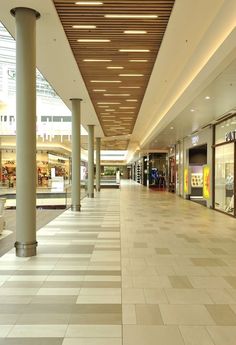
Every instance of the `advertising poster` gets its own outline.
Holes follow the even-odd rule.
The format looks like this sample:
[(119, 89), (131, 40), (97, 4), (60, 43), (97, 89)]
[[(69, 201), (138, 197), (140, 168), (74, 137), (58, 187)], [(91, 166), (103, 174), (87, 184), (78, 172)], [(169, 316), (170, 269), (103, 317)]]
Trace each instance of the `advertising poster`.
[(204, 166), (203, 169), (203, 195), (204, 199), (209, 199), (210, 197), (210, 170), (209, 166)]
[(189, 178), (188, 168), (185, 168), (184, 171), (184, 191), (187, 195), (188, 194), (188, 190)]

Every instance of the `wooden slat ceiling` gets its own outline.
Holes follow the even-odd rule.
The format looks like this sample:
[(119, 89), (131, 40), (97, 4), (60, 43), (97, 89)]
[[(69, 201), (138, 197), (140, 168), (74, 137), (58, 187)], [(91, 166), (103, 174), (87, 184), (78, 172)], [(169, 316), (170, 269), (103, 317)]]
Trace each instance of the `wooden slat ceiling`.
[[(145, 92), (165, 31), (175, 0), (155, 0), (151, 1), (145, 0), (101, 0), (101, 5), (79, 5), (70, 0), (54, 0), (55, 6), (87, 88), (103, 130), (106, 137), (131, 134), (133, 130)], [(106, 18), (106, 14), (139, 15), (157, 15), (157, 18)], [(106, 39), (110, 42), (78, 42), (77, 39)], [(146, 34), (125, 34), (124, 30), (137, 30), (146, 31)], [(133, 49), (150, 50), (147, 52), (120, 52), (119, 49)], [(97, 28), (89, 29), (73, 28), (74, 25), (93, 25)], [(120, 149), (127, 149), (128, 141), (120, 141)], [(141, 74), (141, 76), (122, 76), (118, 74)], [(88, 59), (111, 60), (109, 61), (83, 61)], [(111, 69), (106, 67), (124, 67), (121, 69)], [(129, 60), (147, 60), (142, 62), (134, 62)], [(101, 81), (114, 81), (109, 83)], [(95, 80), (101, 82), (90, 82)], [(93, 91), (95, 90), (106, 90), (104, 91)]]

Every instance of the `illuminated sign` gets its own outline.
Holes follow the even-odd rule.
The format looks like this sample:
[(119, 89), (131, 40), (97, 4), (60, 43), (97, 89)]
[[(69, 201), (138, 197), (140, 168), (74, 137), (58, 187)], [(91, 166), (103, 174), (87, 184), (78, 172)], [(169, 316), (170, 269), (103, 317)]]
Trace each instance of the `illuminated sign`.
[(203, 169), (203, 195), (204, 199), (209, 199), (210, 197), (210, 167), (208, 166), (204, 166)]
[(188, 191), (189, 177), (189, 173), (188, 168), (185, 168), (184, 171), (184, 191), (187, 195)]
[(225, 138), (226, 142), (232, 141), (236, 140), (236, 130), (232, 131), (231, 131), (225, 134)]
[(192, 140), (192, 145), (196, 145), (199, 141), (199, 136), (197, 135), (195, 136), (193, 136), (191, 140)]

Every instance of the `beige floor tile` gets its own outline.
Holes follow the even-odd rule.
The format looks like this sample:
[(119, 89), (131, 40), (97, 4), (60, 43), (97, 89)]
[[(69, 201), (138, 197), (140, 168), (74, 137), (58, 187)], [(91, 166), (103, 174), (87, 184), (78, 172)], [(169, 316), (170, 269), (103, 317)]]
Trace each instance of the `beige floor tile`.
[(7, 336), (10, 331), (14, 326), (12, 325), (2, 325), (1, 323), (0, 328), (0, 338), (3, 338), (7, 337)]
[(153, 326), (129, 325), (125, 325), (123, 329), (123, 345), (145, 345), (143, 344), (151, 345), (155, 345), (159, 344), (164, 345), (185, 345), (182, 337), (177, 327), (171, 326)]
[(100, 296), (86, 295), (82, 295), (84, 296), (78, 296), (76, 303), (77, 304), (121, 304), (121, 296)]
[(168, 300), (165, 293), (164, 289), (145, 289), (143, 290), (144, 292), (145, 300), (147, 304), (153, 304), (168, 303)]
[(104, 296), (120, 296), (121, 294), (121, 289), (119, 288), (81, 288), (80, 291), (80, 296), (85, 295)]
[(206, 305), (206, 307), (209, 313), (217, 325), (226, 326), (236, 325), (236, 315), (229, 305), (223, 304), (216, 304), (212, 305)]
[(172, 288), (181, 289), (192, 289), (193, 287), (189, 280), (187, 276), (171, 276), (167, 277), (169, 278)]
[(131, 288), (126, 288), (122, 289), (122, 303), (125, 304), (141, 304), (145, 303), (145, 300), (144, 293), (143, 289)]
[(206, 291), (209, 296), (214, 303), (219, 304), (225, 304), (236, 303), (236, 293), (234, 299), (229, 292), (228, 293), (227, 289), (206, 289)]
[(38, 338), (50, 337), (54, 338), (56, 337), (61, 338), (59, 337), (64, 337), (68, 325), (15, 325), (11, 330), (8, 335), (8, 338)]
[(236, 341), (235, 342), (236, 336), (236, 327), (234, 326), (208, 326), (207, 329), (215, 345), (235, 345)]
[(200, 277), (189, 277), (189, 279), (194, 288), (206, 288), (204, 289), (211, 288), (209, 289), (214, 288), (218, 289), (221, 288), (231, 288), (230, 284), (224, 279), (221, 277), (202, 277), (198, 276)]
[(214, 325), (215, 323), (213, 320), (205, 307), (201, 305), (167, 305), (162, 304), (164, 305), (160, 305), (160, 309), (164, 324), (169, 325)]
[(211, 299), (204, 289), (164, 289), (170, 304), (194, 304), (192, 305), (199, 304), (209, 304), (213, 303)]
[(111, 325), (69, 325), (65, 337), (69, 337), (76, 338), (74, 337), (83, 338), (120, 338), (121, 336), (121, 330), (122, 332), (121, 326)]
[(63, 341), (62, 345), (80, 345), (78, 344), (85, 345), (122, 345), (122, 339), (120, 338), (65, 338)]
[(133, 304), (123, 304), (122, 307), (122, 320), (123, 324), (135, 324), (137, 323), (136, 318), (136, 314), (135, 305)]
[(192, 258), (191, 260), (195, 266), (200, 266), (204, 267), (213, 266), (227, 266), (226, 263), (222, 260), (218, 258)]
[(159, 306), (156, 304), (153, 305), (139, 304), (135, 306), (136, 312), (136, 314), (137, 324), (142, 325), (163, 325), (163, 321), (160, 313)]
[(215, 345), (213, 341), (210, 336), (205, 327), (201, 326), (180, 326), (179, 328), (185, 342), (185, 345)]

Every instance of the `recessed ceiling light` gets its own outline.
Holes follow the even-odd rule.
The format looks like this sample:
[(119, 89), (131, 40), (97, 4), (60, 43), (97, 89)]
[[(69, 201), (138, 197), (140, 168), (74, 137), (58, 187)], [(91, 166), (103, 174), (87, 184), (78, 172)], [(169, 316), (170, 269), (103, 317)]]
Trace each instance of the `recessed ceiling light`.
[(113, 60), (107, 59), (83, 59), (83, 61), (88, 62), (110, 62)]
[(148, 62), (148, 60), (146, 59), (133, 59), (129, 60), (129, 62), (133, 62), (140, 63)]
[(205, 99), (208, 100), (210, 99), (210, 96), (206, 96)]
[(99, 5), (103, 5), (103, 2), (99, 1), (79, 1), (74, 3), (77, 5), (91, 5), (95, 6)]
[(172, 126), (169, 128), (172, 130), (175, 128)]
[(121, 86), (118, 88), (129, 89), (137, 89), (142, 87), (139, 86)]
[(94, 42), (99, 43), (109, 42), (112, 40), (108, 39), (77, 39), (77, 42), (81, 42), (92, 43), (96, 43)]
[(111, 112), (115, 111), (115, 109), (105, 109), (105, 111), (110, 111), (108, 112), (112, 111)]
[(125, 101), (130, 102), (137, 102), (139, 100), (135, 99), (128, 99)]
[(101, 105), (97, 107), (102, 108), (109, 108), (109, 106), (108, 105), (104, 105), (104, 106)]
[(94, 25), (73, 25), (72, 28), (77, 29), (94, 29), (97, 27)]
[(124, 108), (123, 106), (118, 108), (122, 109), (135, 109), (137, 107), (125, 107)]
[(114, 97), (112, 96), (116, 97), (120, 97), (119, 96), (123, 97), (127, 97), (131, 95), (129, 94), (104, 94), (104, 96), (109, 96)]
[(150, 50), (148, 49), (119, 49), (120, 52), (150, 52)]
[(106, 92), (106, 90), (104, 89), (93, 89), (94, 92)]
[(98, 105), (104, 105), (108, 104), (108, 105), (121, 104), (118, 102), (97, 102)]
[(125, 30), (124, 33), (127, 34), (147, 34), (147, 31), (143, 30)]
[(94, 83), (121, 83), (121, 81), (115, 80), (92, 80), (89, 82)]
[(126, 77), (136, 77), (145, 76), (142, 74), (119, 74), (119, 76)]
[(109, 66), (105, 68), (109, 69), (124, 69), (124, 67), (118, 66)]
[(195, 109), (190, 109), (191, 112), (195, 112)]
[(135, 20), (135, 18), (152, 19), (158, 18), (158, 15), (154, 15), (140, 14), (106, 14), (105, 17), (108, 18), (121, 18), (125, 19), (130, 18), (130, 19), (134, 18)]

